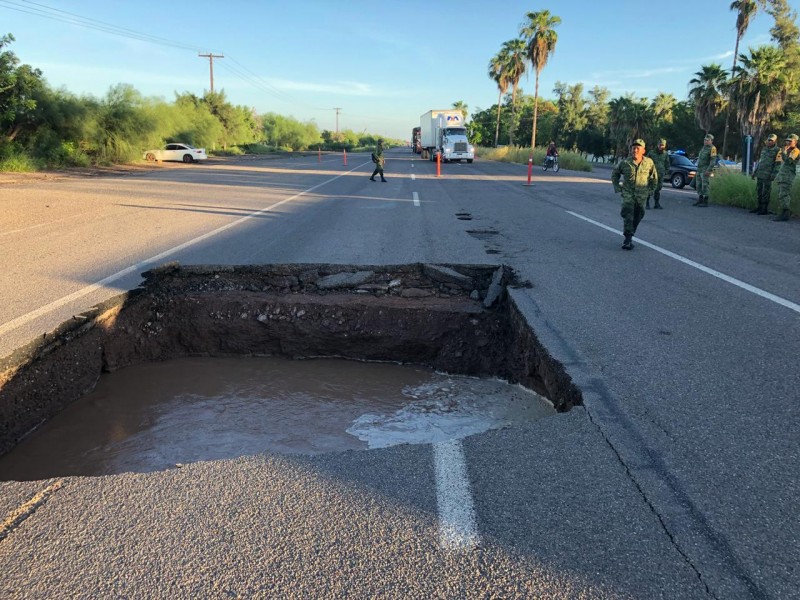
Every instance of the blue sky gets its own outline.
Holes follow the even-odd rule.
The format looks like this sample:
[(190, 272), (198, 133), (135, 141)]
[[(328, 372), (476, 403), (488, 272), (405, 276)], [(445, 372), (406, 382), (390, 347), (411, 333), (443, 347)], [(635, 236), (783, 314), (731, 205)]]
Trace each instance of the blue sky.
[[(650, 98), (663, 91), (684, 100), (689, 79), (702, 65), (717, 62), (730, 69), (735, 39), (735, 14), (729, 10), (730, 0), (649, 3), (638, 0), (566, 0), (546, 2), (516, 0), (441, 2), (430, 0), (398, 0), (380, 3), (373, 0), (245, 0), (134, 2), (118, 0), (0, 0), (0, 34), (10, 32), (17, 38), (11, 48), (22, 61), (41, 69), (50, 84), (80, 95), (103, 96), (112, 85), (128, 82), (143, 94), (173, 100), (175, 91), (202, 94), (209, 86), (209, 62), (197, 53), (225, 54), (225, 59), (214, 60), (215, 90), (223, 89), (231, 102), (253, 107), (260, 113), (273, 112), (315, 122), (321, 129), (336, 129), (336, 107), (340, 107), (339, 127), (405, 139), (427, 109), (446, 108), (460, 99), (472, 110), (487, 108), (497, 102), (497, 87), (486, 75), (489, 61), (505, 41), (515, 37), (526, 12), (547, 9), (562, 19), (556, 51), (540, 77), (540, 96), (551, 97), (555, 81), (605, 86), (616, 96), (629, 92)], [(72, 15), (92, 19), (99, 28), (109, 25), (174, 42), (177, 47), (116, 35), (63, 21)], [(743, 39), (740, 51), (768, 42), (772, 17), (760, 11)], [(521, 83), (524, 92), (533, 94), (533, 76)], [(58, 19), (28, 14), (43, 10)]]

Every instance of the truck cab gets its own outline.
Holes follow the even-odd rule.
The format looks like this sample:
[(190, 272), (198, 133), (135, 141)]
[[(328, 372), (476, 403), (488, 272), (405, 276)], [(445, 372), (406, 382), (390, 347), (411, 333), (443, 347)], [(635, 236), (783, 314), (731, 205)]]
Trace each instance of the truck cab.
[(468, 142), (466, 127), (449, 127), (438, 128), (437, 137), (437, 142), (438, 150), (441, 154), (441, 158), (444, 162), (465, 160), (469, 163), (472, 163), (474, 159), (474, 146)]

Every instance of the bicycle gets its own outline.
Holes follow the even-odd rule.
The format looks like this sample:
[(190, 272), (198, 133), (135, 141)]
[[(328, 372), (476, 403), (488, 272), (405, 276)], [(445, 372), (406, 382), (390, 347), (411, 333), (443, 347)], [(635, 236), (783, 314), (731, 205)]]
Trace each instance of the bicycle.
[(554, 156), (546, 156), (543, 165), (542, 164), (543, 171), (547, 171), (550, 167), (554, 172), (558, 172), (560, 168), (557, 155)]

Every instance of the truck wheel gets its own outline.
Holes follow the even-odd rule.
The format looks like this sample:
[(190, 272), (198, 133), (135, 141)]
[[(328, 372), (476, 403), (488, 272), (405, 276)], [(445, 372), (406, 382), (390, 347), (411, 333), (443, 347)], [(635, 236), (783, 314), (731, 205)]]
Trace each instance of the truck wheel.
[(671, 183), (674, 188), (680, 189), (684, 187), (685, 183), (684, 175), (681, 173), (675, 173), (671, 179)]
[(467, 159), (467, 163), (471, 164), (472, 162), (473, 164), (473, 160), (475, 159)]

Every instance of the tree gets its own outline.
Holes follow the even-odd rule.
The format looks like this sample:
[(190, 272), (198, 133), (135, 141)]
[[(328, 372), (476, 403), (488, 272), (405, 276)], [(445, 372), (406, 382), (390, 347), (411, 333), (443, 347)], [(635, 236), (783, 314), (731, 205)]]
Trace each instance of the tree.
[[(751, 21), (758, 9), (758, 4), (764, 5), (767, 0), (733, 0), (730, 5), (730, 10), (737, 12), (736, 25), (736, 37), (733, 62), (731, 73), (735, 73), (740, 41), (748, 28)], [(722, 153), (724, 157), (725, 153), (729, 124), (730, 109), (732, 102), (732, 98), (729, 97), (725, 120), (725, 126), (722, 144)], [(731, 87), (730, 92), (734, 92)]]
[(698, 125), (707, 133), (711, 130), (714, 119), (726, 105), (725, 94), (727, 83), (727, 75), (724, 69), (718, 64), (714, 64), (701, 66), (701, 71), (695, 73), (695, 77), (690, 80), (689, 96), (695, 106), (695, 117)]
[(512, 39), (504, 43), (501, 52), (504, 58), (504, 68), (507, 80), (508, 80), (512, 89), (511, 110), (511, 120), (509, 124), (509, 144), (514, 146), (514, 138), (518, 123), (517, 114), (517, 95), (519, 87), (519, 83), (526, 70), (525, 59), (525, 52), (526, 46), (524, 41), (520, 39)]
[(14, 53), (3, 49), (14, 41), (14, 37), (10, 33), (0, 38), (0, 135), (8, 142), (13, 142), (24, 128), (33, 126), (33, 116), (36, 105), (35, 97), (45, 86), (41, 71), (26, 64), (19, 65), (19, 60)]
[(466, 122), (468, 114), (468, 106), (464, 102), (459, 100), (453, 103), (452, 106), (455, 109), (461, 111), (464, 122)]
[(625, 153), (634, 139), (647, 137), (653, 125), (653, 114), (651, 107), (646, 98), (637, 99), (631, 94), (612, 99), (609, 104), (609, 128), (611, 140), (615, 146), (617, 157)]
[(762, 46), (755, 49), (750, 48), (750, 56), (740, 55), (741, 66), (735, 74), (737, 118), (744, 134), (753, 136), (755, 148), (769, 124), (772, 117), (782, 112), (789, 95), (789, 73), (787, 69), (787, 57), (781, 49), (773, 46)]
[(499, 92), (497, 108), (497, 116), (495, 136), (495, 148), (498, 144), (500, 123), (500, 119), (502, 103), (502, 96), (507, 92), (509, 85), (506, 72), (504, 68), (505, 58), (501, 51), (490, 60), (488, 71), (488, 75), (497, 85)]
[(550, 57), (554, 53), (558, 37), (554, 29), (562, 20), (556, 16), (551, 16), (549, 10), (530, 12), (526, 14), (527, 21), (520, 26), (520, 32), (527, 45), (527, 57), (535, 73), (535, 84), (531, 147), (531, 152), (535, 147), (537, 126), (539, 77), (541, 72), (546, 65)]
[(557, 81), (553, 91), (558, 97), (558, 113), (555, 124), (556, 134), (559, 139), (559, 146), (575, 149), (577, 144), (578, 133), (585, 128), (587, 123), (586, 108), (586, 102), (583, 96), (583, 83), (570, 85)]

